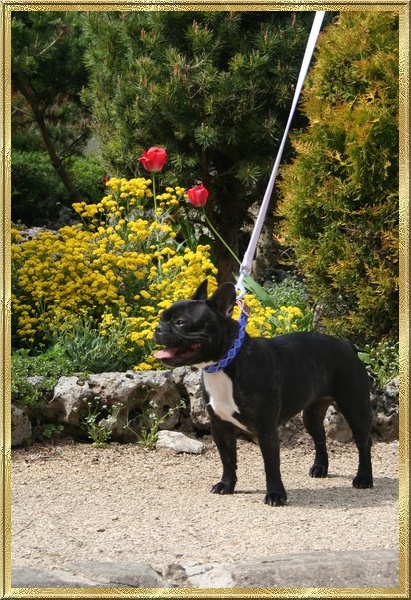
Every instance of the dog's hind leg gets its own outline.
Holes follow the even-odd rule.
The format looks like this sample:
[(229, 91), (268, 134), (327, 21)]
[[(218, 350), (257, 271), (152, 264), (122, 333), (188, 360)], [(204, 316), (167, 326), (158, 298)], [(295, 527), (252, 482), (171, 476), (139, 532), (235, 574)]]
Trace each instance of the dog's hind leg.
[(322, 398), (307, 406), (303, 411), (303, 422), (307, 431), (313, 439), (315, 446), (315, 455), (314, 462), (309, 471), (309, 476), (316, 478), (323, 478), (327, 477), (328, 471), (328, 455), (326, 445), (326, 440), (325, 431), (323, 423), (326, 412), (328, 407), (331, 403), (331, 398)]
[(373, 483), (371, 453), (371, 446), (372, 444), (370, 435), (371, 429), (371, 410), (367, 403), (362, 402), (362, 398), (358, 398), (358, 401), (355, 405), (355, 411), (350, 408), (352, 404), (348, 406), (344, 405), (337, 405), (339, 409), (347, 421), (350, 427), (358, 450), (359, 460), (357, 473), (352, 482), (353, 487), (360, 489), (373, 488)]

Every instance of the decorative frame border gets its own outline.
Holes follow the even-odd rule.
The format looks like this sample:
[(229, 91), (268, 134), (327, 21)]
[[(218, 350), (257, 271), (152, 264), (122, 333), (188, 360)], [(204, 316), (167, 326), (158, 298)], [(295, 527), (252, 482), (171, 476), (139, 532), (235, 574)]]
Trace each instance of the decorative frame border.
[[(206, 3), (201, 0), (67, 0), (61, 3), (50, 0), (0, 0), (0, 80), (1, 84), (0, 109), (0, 329), (0, 438), (1, 442), (0, 471), (1, 484), (0, 512), (1, 552), (0, 582), (1, 598), (226, 598), (409, 598), (409, 564), (410, 560), (409, 535), (410, 389), (410, 330), (409, 326), (410, 304), (410, 166), (410, 81), (410, 0), (388, 0), (355, 2), (350, 0), (335, 2), (255, 0), (237, 2), (212, 0)], [(399, 13), (400, 25), (399, 67), (400, 71), (399, 95), (400, 163), (399, 208), (400, 273), (399, 344), (400, 382), (399, 491), (399, 588), (361, 589), (282, 588), (218, 589), (197, 590), (182, 588), (147, 589), (87, 588), (68, 589), (11, 588), (11, 425), (10, 416), (11, 360), (10, 324), (11, 318), (10, 218), (11, 174), (11, 67), (11, 19), (13, 11), (73, 11), (80, 10), (130, 11), (139, 10), (290, 10), (395, 11)]]

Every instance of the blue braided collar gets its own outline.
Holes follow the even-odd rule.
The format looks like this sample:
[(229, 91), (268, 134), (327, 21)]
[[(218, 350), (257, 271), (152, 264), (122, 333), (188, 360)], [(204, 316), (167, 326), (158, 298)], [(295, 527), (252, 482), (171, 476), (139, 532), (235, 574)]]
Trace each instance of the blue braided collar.
[(242, 345), (244, 338), (248, 317), (248, 311), (246, 312), (242, 310), (239, 321), (240, 327), (238, 336), (231, 346), (230, 348), (223, 358), (220, 359), (218, 363), (203, 367), (203, 371), (210, 373), (215, 373), (223, 369), (231, 363), (236, 356)]

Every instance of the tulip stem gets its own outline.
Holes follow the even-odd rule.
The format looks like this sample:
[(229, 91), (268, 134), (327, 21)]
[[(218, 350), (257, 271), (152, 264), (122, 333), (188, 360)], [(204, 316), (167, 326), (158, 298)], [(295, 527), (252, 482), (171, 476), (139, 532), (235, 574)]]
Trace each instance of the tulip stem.
[(204, 216), (207, 223), (209, 227), (215, 235), (229, 252), (239, 265), (241, 265), (241, 262), (237, 256), (227, 244), (218, 232), (214, 227), (208, 217), (205, 211), (204, 207), (202, 207)]
[(157, 222), (157, 208), (156, 193), (155, 176), (153, 172), (152, 175), (152, 187), (153, 191), (154, 209), (154, 221)]

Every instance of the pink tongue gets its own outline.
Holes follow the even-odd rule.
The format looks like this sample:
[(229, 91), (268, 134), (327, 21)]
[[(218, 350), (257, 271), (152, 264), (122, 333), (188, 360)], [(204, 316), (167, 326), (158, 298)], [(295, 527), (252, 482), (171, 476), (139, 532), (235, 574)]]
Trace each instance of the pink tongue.
[(172, 358), (175, 354), (177, 352), (177, 348), (171, 347), (160, 350), (153, 353), (154, 357), (159, 358), (157, 359), (168, 358)]

